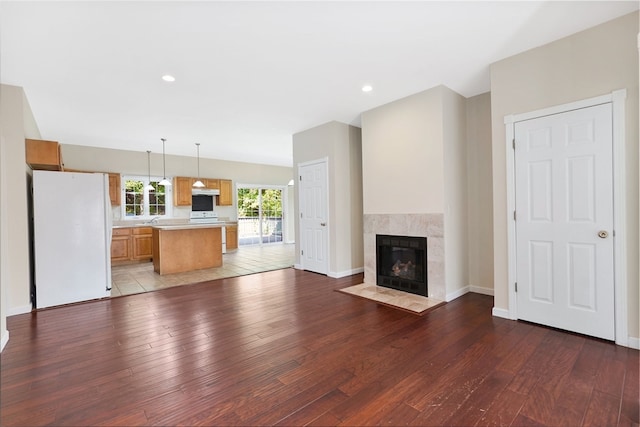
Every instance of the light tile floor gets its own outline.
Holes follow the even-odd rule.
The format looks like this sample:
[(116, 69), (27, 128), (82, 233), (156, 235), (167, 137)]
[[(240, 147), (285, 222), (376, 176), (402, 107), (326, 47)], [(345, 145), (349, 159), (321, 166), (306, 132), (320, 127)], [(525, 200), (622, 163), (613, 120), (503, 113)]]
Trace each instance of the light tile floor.
[(175, 286), (196, 283), (211, 280), (237, 276), (272, 270), (292, 267), (295, 261), (295, 244), (272, 244), (260, 246), (242, 246), (237, 250), (223, 255), (223, 267), (198, 270), (190, 272), (172, 274), (162, 276), (154, 272), (152, 262), (112, 267), (112, 284), (111, 297), (134, 294), (157, 290)]

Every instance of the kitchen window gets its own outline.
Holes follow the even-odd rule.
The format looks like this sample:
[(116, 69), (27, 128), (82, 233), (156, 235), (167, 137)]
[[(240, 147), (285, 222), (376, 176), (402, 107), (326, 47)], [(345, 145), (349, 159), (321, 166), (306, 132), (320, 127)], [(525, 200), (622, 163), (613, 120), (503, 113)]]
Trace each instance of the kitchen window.
[[(124, 202), (122, 206), (123, 211), (121, 216), (125, 219), (143, 219), (155, 217), (167, 217), (171, 216), (171, 186), (158, 185), (162, 178), (156, 177), (151, 178), (138, 176), (124, 176), (123, 183)], [(148, 188), (149, 183), (154, 190)]]

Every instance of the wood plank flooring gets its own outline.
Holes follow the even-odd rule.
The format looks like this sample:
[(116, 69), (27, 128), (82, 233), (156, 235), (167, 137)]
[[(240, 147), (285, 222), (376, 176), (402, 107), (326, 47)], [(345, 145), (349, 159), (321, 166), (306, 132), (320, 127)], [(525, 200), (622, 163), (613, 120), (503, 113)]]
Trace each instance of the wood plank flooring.
[(338, 280), (292, 268), (68, 306), (8, 318), (10, 340), (1, 356), (0, 425), (449, 425), (453, 426), (516, 425), (571, 425), (624, 426), (639, 425), (639, 352), (596, 339), (491, 316), (492, 298), (471, 293), (420, 316), (333, 291), (362, 282), (362, 274)]

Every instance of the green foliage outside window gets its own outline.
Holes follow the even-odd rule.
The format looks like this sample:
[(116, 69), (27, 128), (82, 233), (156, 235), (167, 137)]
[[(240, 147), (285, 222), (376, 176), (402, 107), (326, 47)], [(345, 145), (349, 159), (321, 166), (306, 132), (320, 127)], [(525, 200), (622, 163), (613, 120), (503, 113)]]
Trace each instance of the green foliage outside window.
[[(251, 218), (258, 217), (260, 212), (260, 202), (259, 193), (260, 189), (254, 188), (240, 188), (238, 191), (238, 214), (240, 218)], [(262, 189), (262, 205), (263, 215), (271, 217), (282, 217), (282, 201), (281, 197), (282, 191), (278, 189)]]
[(151, 181), (151, 185), (154, 187), (154, 191), (149, 191), (147, 198), (148, 209), (145, 209), (145, 188), (146, 182), (141, 180), (125, 180), (125, 215), (128, 217), (149, 215), (152, 216), (166, 215), (166, 200), (165, 187), (161, 185), (156, 181)]

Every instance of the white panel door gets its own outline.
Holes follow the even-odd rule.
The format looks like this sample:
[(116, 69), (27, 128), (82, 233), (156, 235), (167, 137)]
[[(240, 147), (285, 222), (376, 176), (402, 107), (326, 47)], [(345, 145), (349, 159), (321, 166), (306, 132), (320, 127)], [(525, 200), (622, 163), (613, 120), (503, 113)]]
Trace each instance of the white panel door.
[(613, 241), (612, 110), (611, 103), (595, 106), (515, 123), (515, 147), (517, 309), (518, 318), (567, 330), (611, 340), (615, 339), (614, 306)]
[(326, 161), (302, 166), (299, 170), (300, 174), (299, 180), (300, 190), (301, 261), (303, 269), (327, 275), (328, 268), (327, 225), (327, 166)]

